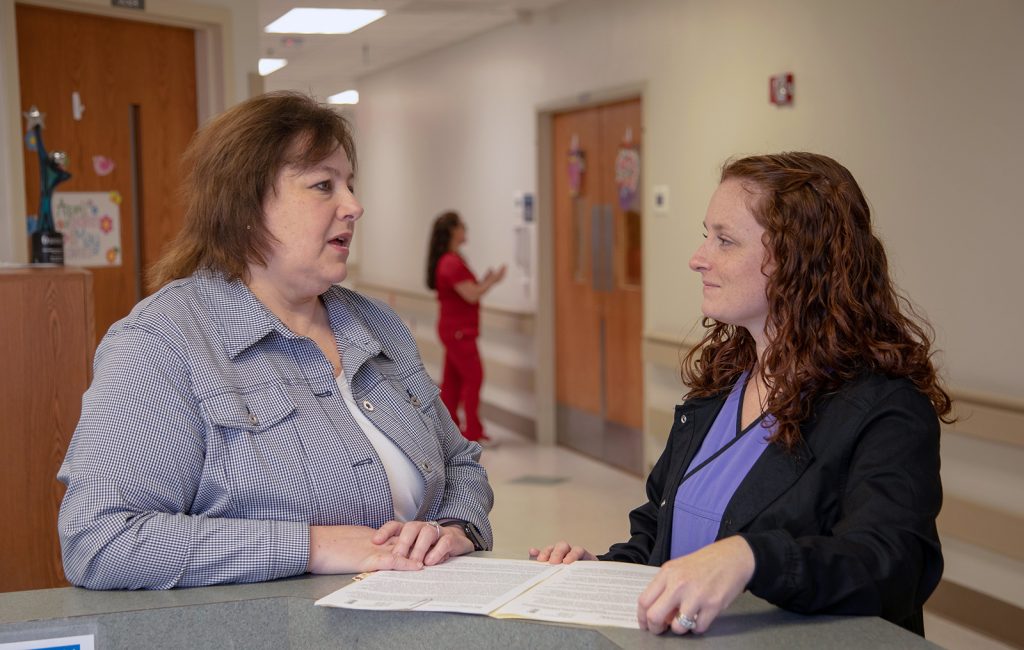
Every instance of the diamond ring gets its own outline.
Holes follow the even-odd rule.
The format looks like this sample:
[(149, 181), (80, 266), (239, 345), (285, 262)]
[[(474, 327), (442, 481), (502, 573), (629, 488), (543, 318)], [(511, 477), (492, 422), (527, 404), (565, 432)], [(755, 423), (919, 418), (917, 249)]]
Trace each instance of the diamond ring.
[(680, 612), (677, 616), (677, 620), (682, 627), (688, 630), (692, 630), (696, 628), (697, 624), (697, 616), (695, 615), (691, 618)]

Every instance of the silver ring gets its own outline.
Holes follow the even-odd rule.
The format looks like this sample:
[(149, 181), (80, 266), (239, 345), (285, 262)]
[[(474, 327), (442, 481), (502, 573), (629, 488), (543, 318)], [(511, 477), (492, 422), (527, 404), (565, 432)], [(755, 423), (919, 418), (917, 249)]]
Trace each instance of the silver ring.
[(692, 618), (688, 617), (680, 612), (677, 616), (677, 620), (682, 627), (688, 630), (692, 630), (696, 628), (697, 624), (697, 614)]
[(426, 523), (428, 523), (432, 526), (435, 531), (436, 535), (435, 544), (438, 539), (439, 540), (442, 534), (441, 527), (439, 523), (435, 521), (431, 521)]

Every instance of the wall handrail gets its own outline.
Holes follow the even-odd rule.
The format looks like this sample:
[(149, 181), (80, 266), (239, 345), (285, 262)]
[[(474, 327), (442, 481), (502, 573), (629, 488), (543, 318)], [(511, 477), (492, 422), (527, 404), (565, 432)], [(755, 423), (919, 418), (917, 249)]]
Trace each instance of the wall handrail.
[[(949, 392), (954, 402), (954, 409), (960, 419), (948, 427), (959, 433), (991, 442), (1024, 447), (1024, 400), (1017, 399), (993, 393), (950, 387)], [(697, 342), (677, 339), (663, 332), (650, 332), (644, 335), (643, 351), (644, 361), (658, 366), (678, 369), (682, 356)]]

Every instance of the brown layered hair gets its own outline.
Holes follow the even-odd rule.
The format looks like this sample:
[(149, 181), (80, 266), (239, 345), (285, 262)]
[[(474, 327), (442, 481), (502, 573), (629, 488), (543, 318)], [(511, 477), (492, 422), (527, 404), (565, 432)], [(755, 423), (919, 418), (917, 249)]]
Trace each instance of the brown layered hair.
[[(764, 228), (763, 241), (767, 257), (762, 266), (767, 277), (767, 344), (761, 366), (757, 368), (770, 388), (766, 409), (776, 427), (771, 441), (791, 450), (801, 441), (800, 424), (811, 417), (814, 401), (867, 372), (911, 380), (932, 403), (939, 417), (950, 423), (951, 403), (932, 362), (933, 329), (891, 282), (884, 246), (872, 231), (869, 205), (851, 173), (834, 159), (802, 151), (771, 155), (753, 156), (726, 162), (720, 180), (737, 179), (750, 194), (749, 207), (756, 221)], [(705, 337), (685, 357), (680, 374), (692, 398), (719, 394), (733, 385), (743, 371), (753, 369), (757, 360), (753, 337), (746, 329), (704, 318)]]
[(185, 210), (183, 227), (148, 274), (149, 286), (155, 289), (172, 280), (188, 276), (201, 268), (221, 273), (229, 280), (246, 279), (249, 263), (265, 264), (272, 237), (264, 224), (263, 203), (269, 192), (274, 192), (277, 176), (285, 166), (310, 167), (329, 157), (340, 145), (355, 169), (355, 148), (350, 128), (346, 120), (331, 108), (301, 93), (284, 91), (268, 93), (249, 99), (220, 114), (195, 134), (183, 157), (185, 176), (182, 191)]
[(453, 231), (460, 225), (461, 220), (457, 212), (451, 211), (446, 211), (435, 218), (433, 225), (428, 251), (426, 274), (426, 283), (429, 289), (436, 290), (436, 273), (438, 263), (443, 255), (450, 250)]

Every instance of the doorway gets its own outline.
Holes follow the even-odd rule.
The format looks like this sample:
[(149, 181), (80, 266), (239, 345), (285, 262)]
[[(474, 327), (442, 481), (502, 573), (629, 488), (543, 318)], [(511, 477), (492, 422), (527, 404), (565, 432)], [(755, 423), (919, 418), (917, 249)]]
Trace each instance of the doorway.
[[(158, 259), (165, 244), (181, 228), (183, 214), (177, 195), (182, 173), (179, 160), (197, 126), (195, 31), (187, 28), (18, 4), (16, 8), (21, 110), (35, 106), (46, 115), (43, 137), (47, 151), (66, 151), (71, 179), (57, 187), (58, 192), (116, 192), (120, 216), (120, 265), (89, 267), (93, 274), (94, 311), (97, 341), (145, 295), (144, 271)], [(39, 168), (35, 154), (25, 152), (26, 202), (34, 214), (39, 201)], [(77, 93), (84, 110), (75, 118), (72, 95)]]
[(641, 102), (638, 98), (554, 114), (552, 121), (552, 210), (554, 217), (556, 425), (557, 443), (640, 476), (644, 473), (642, 436), (643, 400), (642, 331), (642, 199), (639, 182), (642, 139)]

